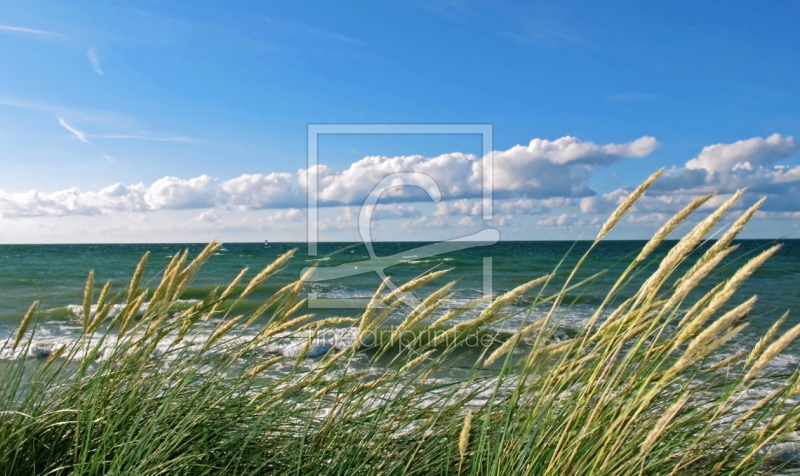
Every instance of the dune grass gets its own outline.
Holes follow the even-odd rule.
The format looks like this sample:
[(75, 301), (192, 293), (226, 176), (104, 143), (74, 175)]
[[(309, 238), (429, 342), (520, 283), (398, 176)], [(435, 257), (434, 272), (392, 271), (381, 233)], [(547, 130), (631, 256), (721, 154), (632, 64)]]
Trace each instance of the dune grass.
[[(148, 256), (139, 263), (125, 292), (112, 296), (107, 285), (97, 293), (91, 272), (85, 286), (82, 321), (85, 335), (44, 359), (26, 358), (36, 327), (36, 302), (23, 317), (17, 334), (2, 345), (19, 348), (19, 357), (0, 368), (0, 474), (115, 474), (160, 475), (243, 474), (600, 474), (768, 474), (789, 471), (775, 446), (794, 439), (800, 416), (796, 395), (800, 389), (800, 372), (778, 376), (766, 373), (767, 365), (800, 334), (800, 325), (786, 330), (781, 319), (751, 350), (732, 355), (726, 350), (744, 328), (755, 298), (738, 298), (735, 291), (778, 247), (768, 248), (722, 279), (716, 272), (732, 251), (734, 238), (761, 203), (751, 208), (689, 267), (686, 261), (739, 198), (739, 194), (705, 217), (660, 259), (653, 254), (664, 239), (710, 197), (698, 199), (666, 224), (627, 266), (583, 328), (563, 339), (554, 339), (567, 291), (584, 283), (576, 281), (581, 263), (591, 258), (591, 248), (556, 286), (551, 275), (539, 277), (503, 295), (470, 303), (478, 310), (465, 319), (460, 310), (444, 313), (439, 309), (453, 285), (444, 284), (394, 328), (385, 324), (391, 312), (402, 308), (402, 294), (447, 277), (443, 272), (428, 273), (389, 294), (382, 285), (360, 317), (315, 321), (312, 315), (302, 315), (304, 279), (284, 287), (252, 314), (232, 315), (233, 303), (246, 297), (292, 257), (288, 252), (248, 281), (245, 272), (189, 309), (173, 312), (173, 305), (220, 244), (212, 243), (190, 262), (186, 253), (175, 255), (153, 290), (140, 287)], [(264, 344), (291, 332), (319, 334), (349, 326), (356, 343), (310, 359), (311, 344), (299, 349), (295, 357), (265, 355)], [(653, 180), (649, 181), (620, 206), (602, 229), (595, 244), (622, 218)], [(497, 333), (493, 326), (519, 311), (529, 317), (517, 332)], [(123, 312), (109, 318), (113, 303), (126, 303)], [(531, 304), (523, 312), (515, 305), (524, 295)], [(530, 319), (533, 310), (547, 310), (543, 319)]]

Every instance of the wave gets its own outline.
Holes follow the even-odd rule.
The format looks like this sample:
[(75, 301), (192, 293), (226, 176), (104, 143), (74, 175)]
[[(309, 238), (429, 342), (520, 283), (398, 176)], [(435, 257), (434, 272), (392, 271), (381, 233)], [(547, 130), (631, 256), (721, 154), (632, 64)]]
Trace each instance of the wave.
[[(73, 317), (82, 317), (83, 313), (83, 305), (72, 304), (66, 306), (63, 308), (54, 308), (47, 311), (52, 313), (64, 309), (70, 312)], [(193, 305), (201, 301), (194, 299), (178, 299), (171, 309), (174, 311), (178, 311), (188, 309)], [(108, 315), (110, 319), (120, 314), (125, 308), (127, 304), (123, 303), (112, 305)], [(137, 317), (142, 317), (149, 307), (150, 302), (144, 302), (140, 307)], [(90, 309), (90, 317), (94, 316), (97, 310), (97, 305), (93, 304)]]
[[(250, 347), (250, 351), (259, 354), (272, 354), (295, 358), (305, 351), (304, 358), (317, 358), (332, 350), (340, 350), (352, 348), (357, 343), (357, 329), (328, 329), (317, 332), (313, 331), (285, 332), (263, 341), (256, 341), (257, 345)], [(27, 344), (23, 342), (16, 350), (11, 351), (11, 337), (4, 344), (0, 344), (0, 360), (12, 360), (22, 356), (33, 359), (50, 357), (62, 347), (74, 345), (81, 335), (81, 327), (77, 325), (54, 325), (48, 323), (38, 327), (35, 334)], [(183, 348), (183, 353), (170, 353), (185, 356), (198, 353), (220, 323), (219, 319), (203, 324), (203, 329), (189, 337), (179, 340), (177, 334), (173, 333), (162, 339), (152, 352), (154, 356), (164, 355), (178, 346), (180, 341)], [(89, 337), (84, 348), (89, 349), (100, 344), (100, 350), (97, 354), (100, 360), (109, 358), (120, 341), (112, 332), (106, 335), (95, 334)], [(234, 350), (240, 345), (253, 341), (257, 335), (256, 331), (240, 327), (232, 332), (239, 332), (219, 347), (224, 350)], [(83, 353), (79, 352), (73, 357), (77, 359), (83, 358)]]
[(327, 256), (319, 258), (306, 259), (305, 262), (320, 262), (329, 261), (333, 258), (330, 256)]
[[(389, 355), (395, 355), (406, 350), (411, 346), (424, 345), (443, 332), (444, 328), (429, 328), (403, 331), (398, 333), (394, 326), (383, 326), (359, 336), (355, 327), (283, 332), (264, 340), (257, 339), (259, 329), (236, 326), (224, 342), (215, 347), (220, 353), (235, 352), (247, 345), (249, 352), (262, 355), (281, 355), (288, 358), (296, 358), (302, 355), (304, 359), (318, 358), (329, 352), (357, 348), (362, 351), (367, 351), (391, 344)], [(24, 357), (31, 359), (47, 358), (64, 346), (74, 345), (83, 336), (80, 324), (73, 322), (60, 323), (48, 322), (38, 327), (29, 342), (25, 342), (14, 351), (11, 350), (12, 337), (0, 344), (0, 360), (9, 360)], [(153, 356), (171, 355), (177, 358), (197, 354), (203, 349), (207, 341), (222, 322), (219, 318), (208, 322), (198, 323), (199, 329), (190, 336), (180, 339), (175, 331), (164, 337), (152, 351)], [(497, 346), (512, 336), (517, 329), (496, 329), (477, 330), (458, 344), (458, 351), (465, 352)], [(112, 331), (106, 334), (98, 333), (87, 338), (87, 345), (80, 347), (87, 350), (99, 344), (98, 359), (110, 359), (118, 345), (118, 338)], [(556, 329), (552, 341), (557, 342), (570, 338), (575, 333), (571, 331)], [(79, 359), (84, 356), (79, 350), (73, 358)]]

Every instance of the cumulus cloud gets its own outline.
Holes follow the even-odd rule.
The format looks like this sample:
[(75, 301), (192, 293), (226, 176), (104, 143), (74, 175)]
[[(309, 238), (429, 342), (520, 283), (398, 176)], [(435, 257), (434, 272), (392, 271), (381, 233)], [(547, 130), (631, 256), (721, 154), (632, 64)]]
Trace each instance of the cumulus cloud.
[[(548, 199), (532, 199), (528, 198), (510, 199), (499, 199), (493, 201), (493, 209), (498, 218), (525, 215), (538, 215), (551, 212), (553, 208), (567, 207), (573, 204), (572, 200), (564, 197), (556, 197)], [(482, 215), (482, 201), (477, 199), (461, 199), (452, 201), (444, 201), (437, 203), (434, 215), (439, 217), (452, 216), (469, 216), (476, 217)]]
[(567, 136), (553, 141), (535, 139), (527, 146), (517, 146), (503, 152), (495, 152), (493, 175), (496, 195), (522, 194), (532, 198), (568, 197), (577, 197), (594, 195), (587, 184), (593, 170), (611, 165), (624, 157), (643, 157), (652, 153), (659, 144), (654, 138), (646, 136), (625, 144), (608, 144), (603, 146), (590, 142), (584, 142), (574, 137)]
[(127, 186), (119, 183), (94, 192), (83, 192), (75, 188), (49, 193), (45, 193), (33, 190), (21, 193), (8, 193), (0, 190), (0, 215), (7, 217), (26, 217), (106, 214), (117, 211), (142, 211), (149, 208), (144, 200), (144, 195), (147, 190), (143, 184)]
[(355, 229), (358, 225), (358, 212), (353, 210), (353, 207), (344, 207), (342, 213), (334, 216), (325, 218), (319, 221), (318, 229), (322, 231)]
[[(479, 158), (473, 155), (454, 153), (430, 158), (418, 155), (394, 157), (376, 156), (366, 157), (352, 164), (342, 172), (335, 172), (326, 166), (319, 166), (310, 170), (301, 170), (298, 174), (298, 181), (304, 188), (309, 175), (316, 175), (319, 189), (318, 200), (321, 205), (360, 205), (373, 190), (384, 178), (393, 174), (416, 172), (433, 178), (443, 196), (449, 198), (457, 198), (467, 196), (478, 196), (480, 183), (473, 169)], [(384, 200), (401, 201), (427, 200), (428, 196), (422, 189), (413, 185), (419, 185), (411, 176), (404, 179), (396, 179), (392, 182), (393, 188), (387, 190), (382, 196)]]
[(371, 215), (372, 220), (376, 221), (381, 220), (395, 219), (416, 218), (422, 216), (422, 212), (417, 207), (394, 203), (388, 204), (380, 204), (376, 206), (374, 211)]
[(304, 191), (300, 191), (294, 175), (287, 173), (272, 173), (267, 175), (257, 174), (246, 174), (222, 183), (222, 189), (227, 200), (226, 204), (232, 208), (245, 210), (250, 209), (299, 207), (305, 205), (306, 196)]
[(446, 229), (451, 227), (442, 217), (423, 216), (414, 220), (407, 220), (402, 224), (402, 228), (406, 230), (431, 229)]
[(10, 193), (0, 189), (0, 216), (12, 218), (23, 217), (82, 215), (98, 215), (116, 212), (142, 212), (166, 209), (189, 209), (214, 207), (219, 201), (218, 193), (214, 187), (215, 180), (204, 175), (188, 180), (183, 180), (173, 177), (165, 177), (158, 180), (148, 187), (143, 184), (127, 185), (119, 183), (104, 188), (99, 191), (84, 191), (74, 188), (48, 193), (34, 190), (18, 193)]
[(447, 202), (444, 201), (437, 203), (436, 207), (435, 216), (448, 216), (452, 215), (463, 216), (479, 216), (482, 212), (482, 204), (480, 200), (461, 199)]
[(304, 210), (294, 208), (288, 209), (278, 210), (270, 214), (267, 218), (268, 224), (274, 226), (284, 226), (298, 224), (305, 222), (306, 218), (306, 214)]
[(158, 180), (152, 184), (144, 195), (144, 199), (151, 210), (170, 209), (204, 208), (213, 207), (218, 200), (214, 185), (216, 181), (208, 176), (203, 175), (187, 180), (182, 180), (178, 178), (169, 176)]
[(570, 226), (575, 224), (578, 220), (577, 215), (564, 213), (559, 215), (546, 218), (547, 219), (538, 220), (537, 224), (541, 225), (550, 226)]
[(723, 175), (741, 170), (746, 171), (752, 171), (760, 167), (766, 167), (797, 152), (800, 147), (794, 137), (781, 135), (776, 133), (766, 138), (757, 137), (728, 144), (716, 144), (704, 147), (699, 155), (686, 163), (686, 168), (691, 170), (696, 169), (704, 169), (712, 175), (717, 174)]
[(714, 190), (729, 191), (746, 187), (752, 192), (778, 193), (786, 191), (800, 183), (800, 167), (779, 165), (778, 162), (800, 152), (800, 145), (794, 137), (775, 133), (766, 138), (756, 137), (731, 143), (720, 143), (704, 147), (698, 156), (686, 162), (685, 166), (671, 168), (656, 184), (653, 190), (669, 192), (679, 190), (693, 191)]
[(555, 197), (547, 199), (539, 199), (535, 200), (531, 199), (501, 200), (497, 202), (496, 206), (501, 213), (510, 214), (525, 214), (536, 215), (545, 213), (549, 213), (552, 209), (569, 206), (574, 203), (571, 199), (563, 197)]
[(552, 216), (537, 221), (537, 225), (548, 226), (552, 226), (564, 228), (576, 226), (599, 226), (603, 221), (596, 217), (592, 219), (581, 218), (575, 214), (562, 213), (562, 214)]
[(201, 222), (214, 223), (220, 221), (220, 216), (213, 210), (206, 210), (199, 215), (196, 220), (197, 221)]

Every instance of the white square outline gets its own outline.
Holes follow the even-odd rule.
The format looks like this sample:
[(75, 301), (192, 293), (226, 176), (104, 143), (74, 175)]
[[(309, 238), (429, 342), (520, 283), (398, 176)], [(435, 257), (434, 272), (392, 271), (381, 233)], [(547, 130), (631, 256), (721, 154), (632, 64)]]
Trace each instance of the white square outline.
[[(493, 124), (307, 124), (307, 171), (318, 165), (318, 137), (322, 134), (480, 134), (482, 143), (482, 157), (481, 161), (482, 171), (482, 216), (484, 220), (491, 220), (493, 213), (493, 149)], [(317, 256), (318, 232), (318, 173), (307, 173), (307, 256)], [(318, 298), (317, 293), (311, 292), (308, 299), (309, 308), (362, 308), (367, 307), (369, 299), (327, 298)], [(492, 257), (483, 257), (483, 287), (484, 295), (492, 295)]]

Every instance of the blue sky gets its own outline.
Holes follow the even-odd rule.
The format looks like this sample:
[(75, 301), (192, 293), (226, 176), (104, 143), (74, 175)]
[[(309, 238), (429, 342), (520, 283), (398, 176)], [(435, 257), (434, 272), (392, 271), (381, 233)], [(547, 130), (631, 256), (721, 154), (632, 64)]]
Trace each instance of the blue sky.
[(667, 175), (611, 237), (646, 238), (669, 214), (700, 194), (717, 190), (721, 201), (739, 187), (749, 187), (742, 206), (767, 195), (768, 201), (747, 237), (797, 236), (800, 226), (800, 123), (800, 33), (794, 23), (800, 9), (795, 2), (772, 2), (768, 8), (754, 2), (621, 2), (291, 2), (31, 1), (4, 4), (0, 17), (0, 242), (109, 242), (306, 240), (305, 177), (308, 124), (492, 124), (495, 159), (493, 221), (482, 220), (475, 168), (482, 154), (479, 135), (337, 135), (320, 140), (320, 238), (330, 240), (356, 240), (359, 205), (384, 173), (417, 171), (432, 176), (443, 190), (438, 204), (406, 187), (384, 197), (372, 223), (374, 239), (448, 239), (493, 226), (504, 239), (592, 239), (605, 216), (632, 188), (662, 166)]

